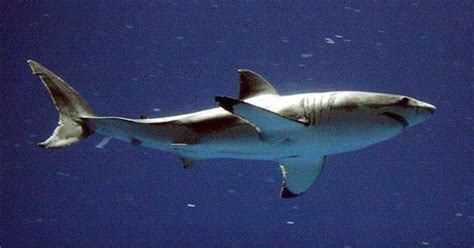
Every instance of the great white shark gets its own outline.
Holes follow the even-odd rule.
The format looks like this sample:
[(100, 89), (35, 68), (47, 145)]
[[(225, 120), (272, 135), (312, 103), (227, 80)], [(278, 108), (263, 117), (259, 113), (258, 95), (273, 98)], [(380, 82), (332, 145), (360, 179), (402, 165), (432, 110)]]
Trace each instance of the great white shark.
[(407, 128), (423, 122), (435, 112), (436, 108), (432, 105), (407, 96), (355, 91), (338, 91), (319, 93), (310, 93), (284, 96), (279, 94), (271, 84), (261, 76), (249, 70), (238, 70), (240, 77), (240, 89), (238, 98), (219, 96), (215, 98), (220, 107), (188, 114), (159, 118), (146, 118), (132, 119), (120, 117), (98, 116), (80, 95), (68, 83), (40, 64), (32, 60), (27, 60), (29, 65), (35, 75), (39, 76), (49, 92), (59, 115), (58, 125), (50, 137), (37, 145), (47, 148), (59, 148), (68, 146), (94, 133), (131, 143), (177, 154), (182, 160), (184, 168), (191, 168), (194, 161), (215, 158), (226, 158), (275, 161), (280, 165), (283, 177), (283, 182), (280, 194), (281, 198), (290, 198), (300, 195), (309, 189), (323, 169), (326, 156), (360, 149), (391, 138), (400, 134)]

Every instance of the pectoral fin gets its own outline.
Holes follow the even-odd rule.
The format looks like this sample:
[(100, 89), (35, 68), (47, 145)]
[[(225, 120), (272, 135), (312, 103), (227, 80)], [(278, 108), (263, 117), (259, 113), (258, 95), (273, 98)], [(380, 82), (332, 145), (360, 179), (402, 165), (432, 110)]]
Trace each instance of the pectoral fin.
[(308, 124), (287, 117), (255, 105), (236, 99), (228, 97), (216, 97), (216, 101), (218, 102), (221, 107), (235, 115), (247, 121), (259, 129), (262, 134), (267, 137), (284, 134), (286, 131), (304, 127)]
[(280, 165), (282, 171), (283, 177), (283, 183), (280, 195), (282, 199), (283, 198), (292, 198), (300, 195), (308, 190), (312, 186), (322, 170), (325, 161), (325, 157), (320, 157), (320, 158), (309, 160), (311, 159), (305, 159), (297, 158), (280, 161), (285, 164)]

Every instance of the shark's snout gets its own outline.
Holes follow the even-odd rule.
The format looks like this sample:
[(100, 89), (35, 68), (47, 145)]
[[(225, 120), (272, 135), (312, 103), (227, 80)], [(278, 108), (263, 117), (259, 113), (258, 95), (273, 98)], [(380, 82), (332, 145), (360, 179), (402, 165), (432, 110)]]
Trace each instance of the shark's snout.
[(418, 124), (424, 121), (430, 117), (432, 115), (433, 115), (437, 108), (433, 105), (428, 103), (416, 100), (414, 100), (412, 107), (416, 109), (416, 114), (412, 112), (407, 112), (405, 118), (407, 118), (411, 126)]
[(437, 108), (433, 105), (426, 103), (425, 104), (426, 105), (425, 107), (428, 111), (429, 112), (432, 114), (434, 114), (434, 112), (435, 112)]
[(430, 115), (434, 114), (437, 108), (433, 105), (425, 102), (419, 101), (417, 101), (415, 107), (419, 108), (418, 109), (428, 113)]

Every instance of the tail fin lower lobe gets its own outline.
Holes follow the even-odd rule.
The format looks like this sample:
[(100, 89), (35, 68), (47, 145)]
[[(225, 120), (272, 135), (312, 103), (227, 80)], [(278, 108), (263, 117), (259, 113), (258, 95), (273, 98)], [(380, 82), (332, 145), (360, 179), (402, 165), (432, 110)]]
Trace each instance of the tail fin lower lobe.
[(58, 112), (59, 116), (58, 125), (51, 136), (45, 141), (37, 145), (47, 148), (59, 148), (67, 146), (80, 140), (86, 137), (92, 133), (90, 129), (81, 121), (80, 117), (85, 117), (96, 116), (93, 110), (79, 94), (77, 91), (72, 88), (69, 84), (40, 64), (32, 60), (27, 60), (28, 63), (35, 75), (39, 76), (45, 86), (49, 92), (53, 102)]

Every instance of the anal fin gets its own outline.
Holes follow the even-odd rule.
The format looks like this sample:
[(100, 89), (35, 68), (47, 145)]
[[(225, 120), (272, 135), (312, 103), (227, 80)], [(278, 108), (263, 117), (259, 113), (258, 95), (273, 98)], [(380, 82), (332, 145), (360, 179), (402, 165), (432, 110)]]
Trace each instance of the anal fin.
[(185, 157), (180, 157), (182, 161), (182, 167), (185, 169), (191, 169), (193, 167), (194, 161), (193, 159), (183, 158)]
[(178, 154), (182, 162), (182, 167), (185, 169), (190, 169), (192, 168), (195, 161), (199, 159), (193, 157), (192, 155), (194, 152), (191, 147), (192, 145), (184, 143), (174, 143), (170, 145), (172, 146), (171, 147), (177, 155)]

